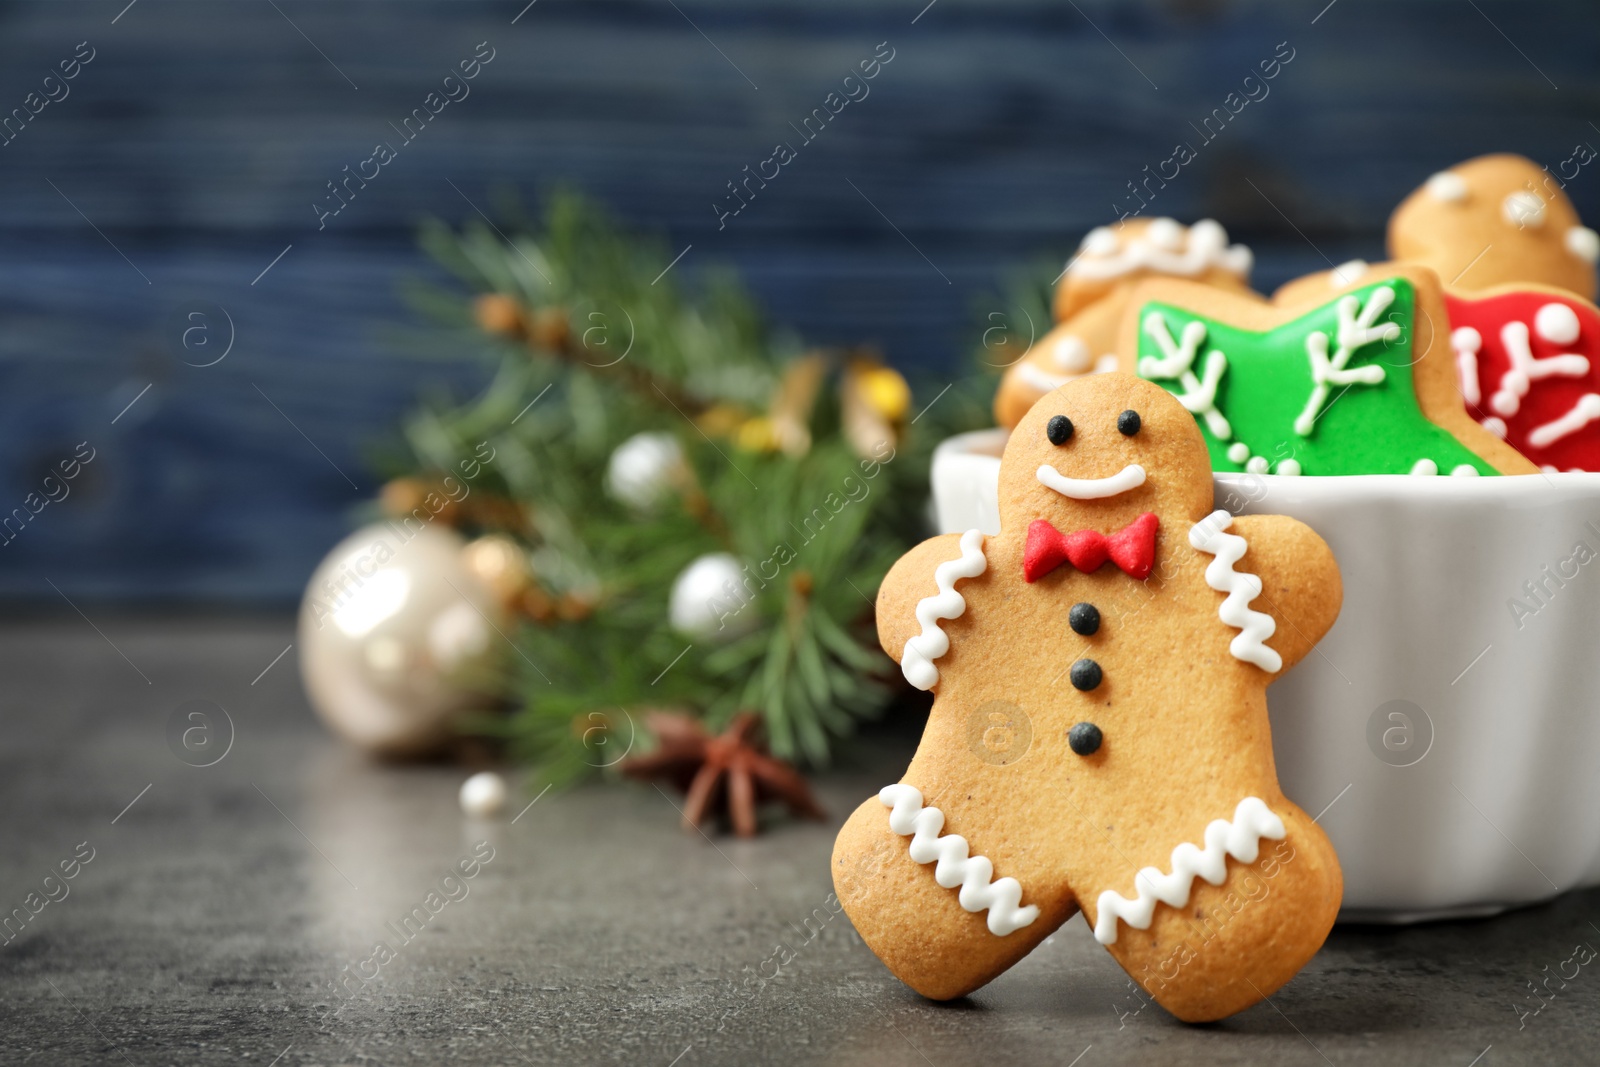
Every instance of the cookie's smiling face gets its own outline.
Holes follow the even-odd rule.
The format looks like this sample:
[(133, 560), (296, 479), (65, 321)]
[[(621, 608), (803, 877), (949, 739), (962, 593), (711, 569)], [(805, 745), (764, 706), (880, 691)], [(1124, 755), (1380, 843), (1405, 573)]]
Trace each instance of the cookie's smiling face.
[(1163, 388), (1125, 374), (1095, 374), (1069, 383), (1041, 398), (1014, 429), (1003, 455), (1000, 488), (1002, 536), (1021, 537), (1032, 520), (1045, 518), (1061, 531), (1089, 529), (1110, 534), (1150, 511), (1167, 527), (1175, 530), (1210, 513), (1213, 497), (1208, 454), (1193, 417)]

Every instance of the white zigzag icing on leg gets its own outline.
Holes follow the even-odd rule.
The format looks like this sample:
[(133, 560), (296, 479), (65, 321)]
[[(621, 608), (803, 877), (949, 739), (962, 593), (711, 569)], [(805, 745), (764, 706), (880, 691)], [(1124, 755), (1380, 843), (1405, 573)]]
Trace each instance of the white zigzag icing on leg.
[(1251, 663), (1269, 672), (1278, 672), (1282, 667), (1281, 656), (1262, 642), (1275, 633), (1276, 623), (1273, 617), (1250, 608), (1251, 601), (1262, 592), (1263, 586), (1259, 577), (1251, 573), (1234, 571), (1234, 566), (1244, 555), (1248, 546), (1244, 538), (1225, 532), (1231, 524), (1232, 514), (1220, 509), (1190, 528), (1189, 539), (1192, 546), (1215, 557), (1205, 570), (1205, 580), (1211, 589), (1228, 594), (1218, 609), (1221, 622), (1242, 631), (1230, 641), (1229, 650), (1235, 658)]
[(1237, 805), (1232, 822), (1220, 818), (1209, 823), (1204, 834), (1204, 851), (1187, 842), (1178, 845), (1171, 854), (1169, 875), (1154, 867), (1142, 868), (1136, 875), (1137, 898), (1131, 900), (1110, 889), (1099, 894), (1094, 934), (1097, 941), (1108, 946), (1118, 940), (1118, 918), (1139, 931), (1149, 928), (1158, 901), (1177, 908), (1187, 905), (1197, 875), (1213, 886), (1221, 885), (1226, 876), (1226, 860), (1229, 855), (1245, 865), (1256, 861), (1261, 837), (1281, 841), (1287, 834), (1282, 822), (1258, 797), (1247, 797)]
[(934, 574), (939, 593), (922, 599), (914, 609), (922, 631), (906, 641), (900, 666), (905, 677), (917, 689), (928, 690), (939, 681), (939, 673), (933, 662), (949, 650), (949, 638), (939, 626), (939, 620), (960, 618), (967, 607), (964, 599), (953, 587), (958, 579), (975, 577), (985, 572), (987, 563), (983, 548), (984, 534), (974, 528), (961, 536), (959, 558), (939, 564)]
[(946, 889), (960, 887), (958, 899), (963, 909), (974, 913), (988, 909), (987, 926), (992, 934), (1004, 936), (1032, 923), (1039, 914), (1038, 906), (1019, 907), (1022, 889), (1017, 879), (1010, 877), (993, 880), (993, 864), (987, 857), (970, 855), (968, 842), (960, 835), (940, 835), (945, 820), (939, 808), (924, 807), (921, 792), (907, 784), (885, 786), (879, 793), (879, 801), (890, 809), (889, 826), (897, 835), (912, 836), (909, 848), (911, 859), (920, 864), (935, 862), (935, 881)]

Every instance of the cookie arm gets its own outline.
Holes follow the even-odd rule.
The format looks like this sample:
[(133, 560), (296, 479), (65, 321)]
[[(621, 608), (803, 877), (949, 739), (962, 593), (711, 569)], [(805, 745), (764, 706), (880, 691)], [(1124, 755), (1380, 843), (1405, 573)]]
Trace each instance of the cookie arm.
[(1267, 644), (1281, 655), (1285, 671), (1304, 657), (1332, 626), (1342, 605), (1342, 582), (1338, 566), (1326, 542), (1306, 524), (1287, 516), (1249, 515), (1234, 517), (1229, 531), (1244, 538), (1248, 547), (1237, 568), (1259, 576), (1264, 589), (1251, 606), (1270, 615), (1278, 625)]
[(940, 563), (960, 557), (960, 534), (945, 534), (923, 541), (903, 555), (892, 567), (880, 585), (876, 603), (876, 622), (880, 644), (886, 653), (897, 663), (901, 662), (907, 641), (921, 632), (921, 626), (915, 615), (916, 607), (921, 600), (939, 593), (935, 572)]

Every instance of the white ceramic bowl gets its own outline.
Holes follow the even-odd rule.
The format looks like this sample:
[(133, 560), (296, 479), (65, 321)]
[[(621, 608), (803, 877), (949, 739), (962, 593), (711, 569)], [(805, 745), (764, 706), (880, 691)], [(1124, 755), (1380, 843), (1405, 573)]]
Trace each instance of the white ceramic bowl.
[[(1341, 566), (1345, 595), (1341, 616), (1313, 653), (1268, 690), (1274, 747), (1283, 790), (1319, 820), (1336, 846), (1345, 875), (1345, 920), (1395, 922), (1497, 911), (1600, 882), (1600, 553), (1600, 473), (1470, 479), (1378, 476), (1315, 478), (1216, 474), (1216, 505), (1236, 512), (1286, 514), (1305, 521), (1328, 541)], [(951, 437), (935, 451), (931, 476), (940, 531), (998, 530), (997, 488), (1004, 429)]]

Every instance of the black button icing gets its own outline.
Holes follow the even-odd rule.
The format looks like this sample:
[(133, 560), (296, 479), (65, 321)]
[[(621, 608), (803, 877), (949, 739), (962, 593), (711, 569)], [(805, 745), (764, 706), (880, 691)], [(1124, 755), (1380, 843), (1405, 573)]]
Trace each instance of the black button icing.
[(1130, 408), (1120, 413), (1117, 419), (1117, 428), (1123, 435), (1130, 436), (1137, 434), (1142, 426), (1142, 420), (1138, 413)]
[(1068, 733), (1068, 744), (1072, 751), (1079, 756), (1089, 756), (1098, 751), (1103, 741), (1102, 732), (1094, 723), (1080, 722), (1073, 726)]
[(1101, 620), (1100, 614), (1094, 605), (1085, 602), (1081, 602), (1072, 606), (1069, 612), (1069, 625), (1074, 632), (1080, 635), (1087, 636), (1094, 635), (1099, 629)]
[(1047, 436), (1050, 442), (1055, 445), (1063, 445), (1071, 438), (1074, 428), (1070, 419), (1063, 415), (1056, 415), (1049, 419), (1047, 425)]
[(1075, 662), (1070, 669), (1070, 677), (1072, 685), (1078, 690), (1087, 692), (1095, 689), (1102, 683), (1103, 673), (1100, 665), (1091, 659), (1085, 658)]

